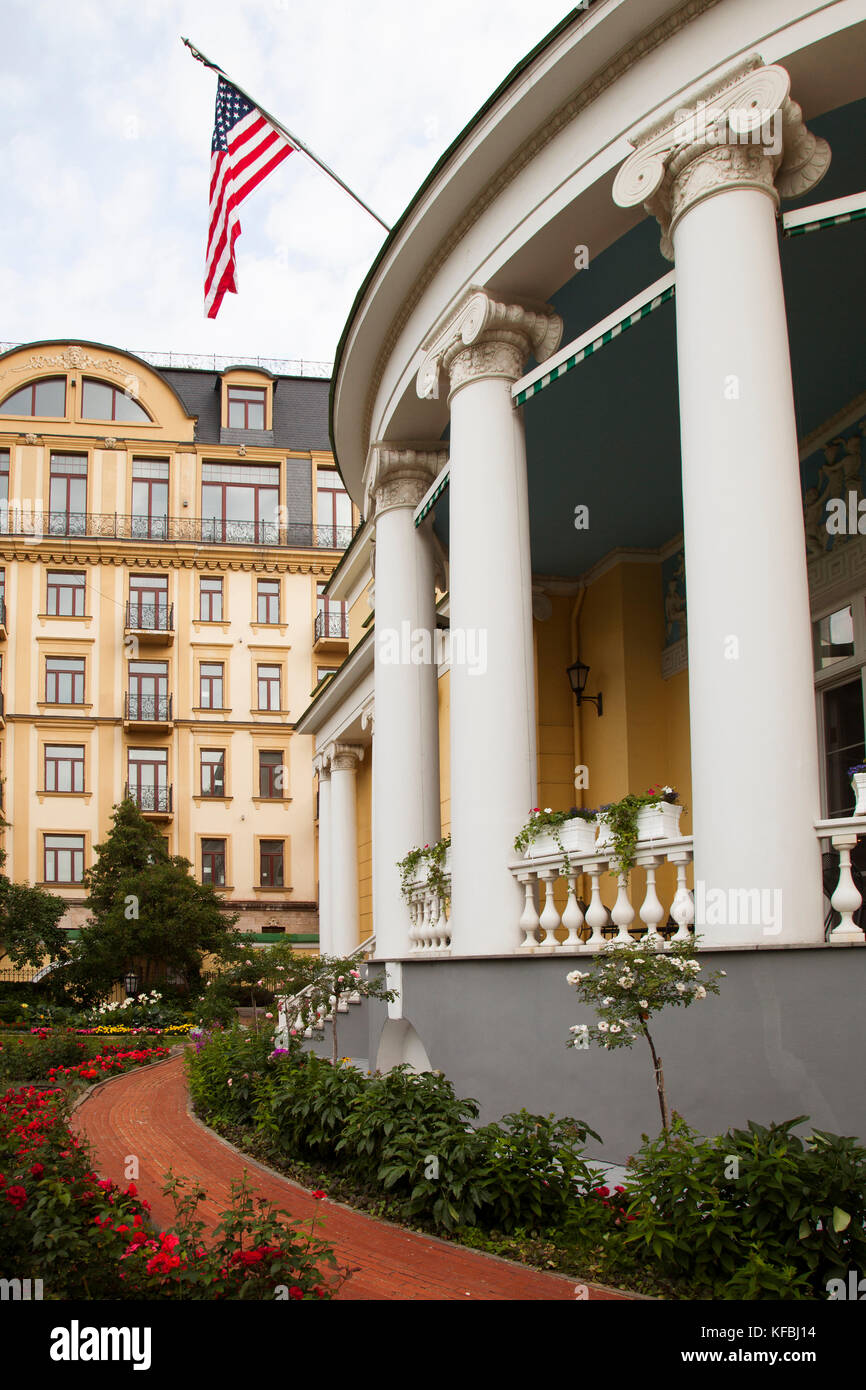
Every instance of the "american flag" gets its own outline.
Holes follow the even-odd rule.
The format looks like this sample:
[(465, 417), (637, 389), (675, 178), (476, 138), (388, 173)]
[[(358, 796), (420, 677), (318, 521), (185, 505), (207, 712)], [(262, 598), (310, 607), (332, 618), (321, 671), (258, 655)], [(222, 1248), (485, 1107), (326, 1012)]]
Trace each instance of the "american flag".
[(241, 203), (294, 148), (248, 99), (221, 76), (218, 81), (212, 149), (208, 243), (206, 260), (205, 307), (208, 318), (216, 318), (225, 292), (237, 293), (234, 245), (241, 231), (238, 210)]

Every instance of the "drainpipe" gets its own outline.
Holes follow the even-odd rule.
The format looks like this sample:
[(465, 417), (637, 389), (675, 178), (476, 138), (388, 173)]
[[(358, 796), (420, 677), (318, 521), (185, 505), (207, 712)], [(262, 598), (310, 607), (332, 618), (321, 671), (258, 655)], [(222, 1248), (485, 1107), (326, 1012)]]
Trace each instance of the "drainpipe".
[[(586, 592), (586, 586), (582, 585), (576, 597), (572, 610), (570, 623), (571, 635), (571, 664), (579, 660), (579, 617)], [(581, 756), (582, 746), (580, 716), (580, 707), (575, 699), (572, 713), (573, 717), (573, 754), (575, 767), (581, 765), (582, 760)], [(583, 808), (585, 803), (584, 789), (575, 789), (575, 804)], [(577, 794), (580, 790), (580, 796), (578, 801)]]

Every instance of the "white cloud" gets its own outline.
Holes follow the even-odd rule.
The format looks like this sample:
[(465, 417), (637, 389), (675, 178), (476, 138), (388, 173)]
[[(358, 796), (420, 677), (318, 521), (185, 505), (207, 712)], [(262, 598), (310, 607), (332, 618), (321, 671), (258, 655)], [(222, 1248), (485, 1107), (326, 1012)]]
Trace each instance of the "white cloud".
[(96, 0), (6, 0), (0, 102), (5, 131), (4, 216), (0, 230), (0, 335), (6, 342), (75, 335), (134, 348), (330, 360), (355, 294), (385, 235), (376, 223), (300, 154), (287, 160), (241, 209), (242, 235), (238, 243), (239, 296), (227, 296), (216, 322), (203, 318), (202, 283), (215, 77), (194, 61), (179, 40), (184, 33), (324, 158), (388, 222), (396, 220), (441, 153), (509, 71), (566, 12), (556, 0), (439, 0), (435, 7), (388, 0), (324, 0), (137, 0), (135, 7)]

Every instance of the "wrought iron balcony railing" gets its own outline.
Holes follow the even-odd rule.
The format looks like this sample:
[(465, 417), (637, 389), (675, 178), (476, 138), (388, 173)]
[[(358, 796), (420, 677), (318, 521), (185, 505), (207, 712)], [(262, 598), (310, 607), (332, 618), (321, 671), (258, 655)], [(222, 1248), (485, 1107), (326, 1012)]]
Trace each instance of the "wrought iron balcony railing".
[(126, 607), (126, 617), (125, 624), (127, 629), (141, 631), (174, 632), (174, 605), (143, 603), (128, 601)]
[(127, 692), (124, 701), (124, 720), (138, 722), (154, 722), (165, 723), (172, 721), (172, 696), (162, 696), (142, 695), (135, 692)]
[(137, 786), (126, 783), (124, 795), (132, 800), (142, 812), (169, 814), (173, 813), (173, 786)]
[(316, 615), (314, 630), (314, 640), (329, 639), (348, 639), (348, 614), (344, 612), (330, 612), (320, 612)]
[(344, 550), (356, 534), (351, 526), (313, 525), (304, 522), (236, 521), (211, 518), (135, 516), (130, 514), (44, 511), (39, 507), (13, 507), (0, 504), (0, 535), (19, 536), (38, 539), (47, 536), (176, 543), (258, 545), (273, 547), (310, 548)]
[(0, 597), (0, 627), (5, 629), (7, 626), (7, 609), (4, 597)]

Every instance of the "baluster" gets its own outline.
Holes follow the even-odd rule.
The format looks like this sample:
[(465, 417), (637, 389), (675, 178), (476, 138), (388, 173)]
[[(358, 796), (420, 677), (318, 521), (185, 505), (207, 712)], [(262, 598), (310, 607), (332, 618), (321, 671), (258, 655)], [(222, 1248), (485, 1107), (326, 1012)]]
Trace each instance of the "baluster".
[(541, 944), (549, 949), (557, 946), (555, 931), (560, 924), (560, 916), (555, 904), (554, 897), (555, 883), (559, 875), (559, 867), (546, 867), (539, 870), (539, 876), (544, 883), (545, 893), (545, 904), (540, 919), (540, 926), (544, 932), (544, 936), (540, 940)]
[(677, 869), (677, 888), (671, 907), (671, 915), (679, 928), (670, 940), (674, 941), (691, 941), (694, 935), (690, 929), (695, 920), (695, 910), (692, 896), (686, 885), (686, 867), (692, 857), (690, 851), (679, 851), (667, 855), (669, 862), (675, 864)]
[(856, 846), (857, 840), (856, 832), (852, 831), (846, 834), (838, 834), (831, 837), (832, 845), (839, 850), (839, 877), (836, 889), (830, 898), (831, 906), (840, 914), (841, 920), (833, 929), (828, 938), (831, 944), (836, 944), (854, 941), (863, 943), (864, 933), (853, 921), (853, 914), (861, 906), (862, 897), (854, 882), (851, 872), (851, 850)]
[(578, 933), (584, 922), (584, 915), (577, 901), (575, 889), (577, 874), (573, 869), (568, 875), (568, 895), (567, 902), (560, 924), (568, 930), (568, 934), (561, 946), (565, 947), (579, 947), (583, 944)]
[(418, 902), (417, 891), (412, 888), (408, 901), (408, 907), (410, 923), (409, 932), (410, 950), (417, 951), (420, 945), (419, 936), (419, 906)]
[(531, 949), (537, 946), (536, 930), (541, 923), (536, 908), (534, 891), (535, 877), (534, 873), (522, 873), (517, 875), (519, 880), (524, 886), (525, 898), (524, 907), (518, 925), (524, 934), (524, 938), (520, 945), (519, 949)]
[(586, 923), (592, 928), (592, 933), (589, 939), (584, 943), (586, 948), (595, 949), (605, 946), (605, 940), (602, 928), (608, 925), (610, 918), (607, 910), (601, 898), (600, 881), (604, 865), (600, 860), (584, 866), (586, 871), (590, 876), (591, 882), (591, 900), (585, 916)]
[(620, 872), (617, 876), (618, 889), (617, 898), (611, 913), (612, 920), (619, 929), (614, 940), (617, 944), (630, 944), (633, 940), (627, 929), (635, 917), (635, 911), (629, 897), (628, 876)]
[(640, 920), (645, 923), (647, 930), (642, 940), (656, 944), (662, 940), (657, 928), (664, 917), (664, 909), (658, 897), (656, 887), (656, 869), (665, 862), (662, 855), (640, 855), (635, 862), (646, 870), (646, 893), (639, 912)]

